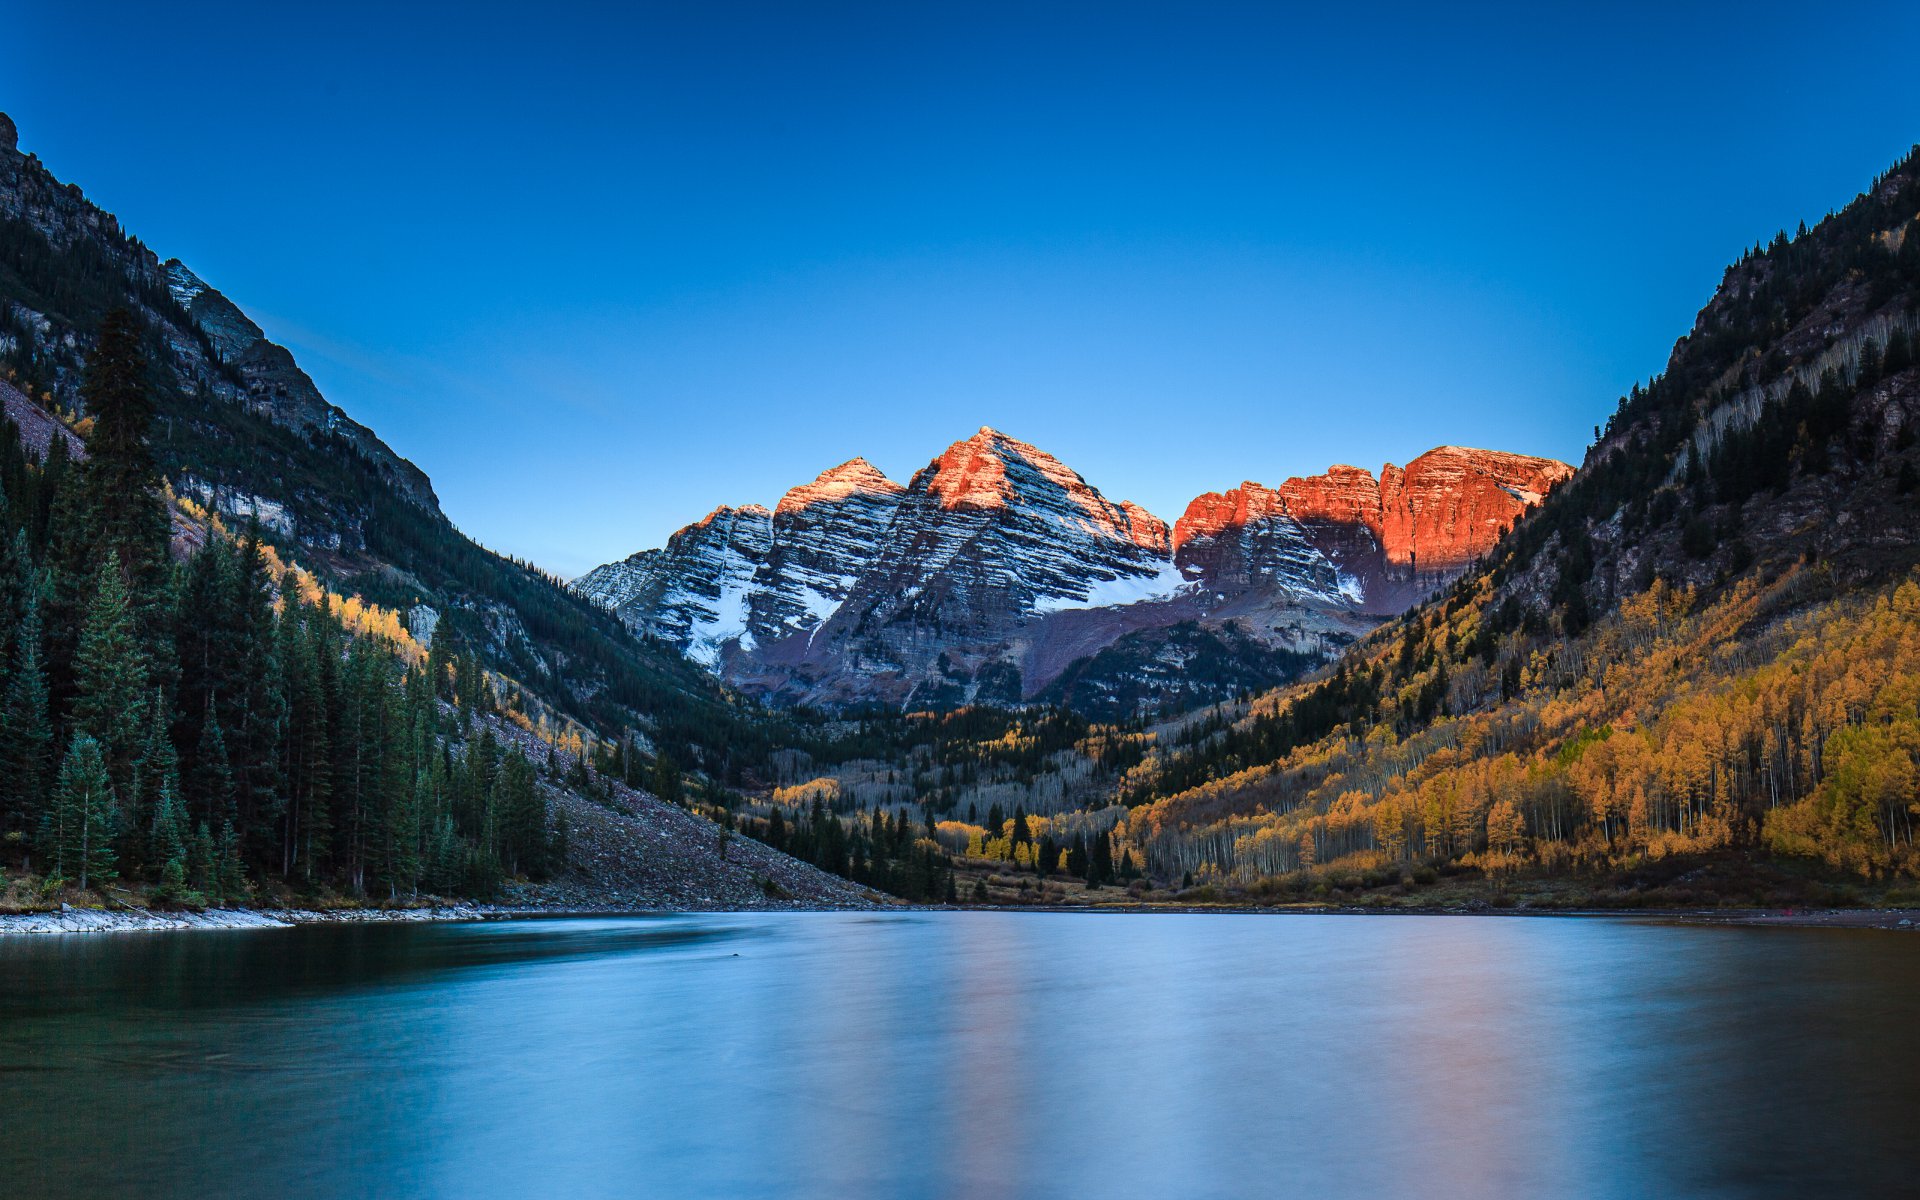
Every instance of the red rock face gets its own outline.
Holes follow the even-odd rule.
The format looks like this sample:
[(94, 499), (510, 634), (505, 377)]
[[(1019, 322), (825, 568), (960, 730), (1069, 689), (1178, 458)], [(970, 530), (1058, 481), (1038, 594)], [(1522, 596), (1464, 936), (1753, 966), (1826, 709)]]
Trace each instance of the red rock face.
[(1276, 515), (1288, 515), (1288, 509), (1281, 492), (1249, 481), (1229, 491), (1204, 493), (1192, 501), (1173, 527), (1172, 545), (1175, 550), (1198, 537), (1219, 535), (1225, 531)]
[(1515, 520), (1574, 472), (1567, 464), (1530, 456), (1449, 446), (1427, 452), (1404, 468), (1385, 464), (1379, 478), (1361, 468), (1337, 464), (1322, 475), (1289, 479), (1276, 489), (1250, 482), (1224, 493), (1207, 493), (1193, 501), (1173, 529), (1172, 544), (1177, 560), (1196, 574), (1234, 585), (1246, 571), (1235, 566), (1243, 558), (1255, 563), (1275, 558), (1274, 547), (1258, 545), (1290, 529), (1345, 576), (1354, 579), (1370, 611), (1394, 612), (1486, 553)]
[(776, 516), (798, 514), (816, 506), (836, 504), (857, 496), (896, 497), (906, 489), (888, 478), (863, 457), (857, 457), (823, 472), (811, 483), (794, 487), (783, 496), (775, 510)]
[(1573, 468), (1555, 460), (1499, 452), (1448, 446), (1429, 451), (1401, 469), (1387, 464), (1381, 478), (1381, 543), (1389, 564), (1419, 573), (1455, 572), (1487, 552), (1499, 538), (1522, 515), (1573, 474)]
[(1131, 501), (1122, 501), (1120, 507), (1128, 518), (1130, 535), (1136, 545), (1155, 554), (1164, 555), (1170, 553), (1170, 528), (1164, 520)]

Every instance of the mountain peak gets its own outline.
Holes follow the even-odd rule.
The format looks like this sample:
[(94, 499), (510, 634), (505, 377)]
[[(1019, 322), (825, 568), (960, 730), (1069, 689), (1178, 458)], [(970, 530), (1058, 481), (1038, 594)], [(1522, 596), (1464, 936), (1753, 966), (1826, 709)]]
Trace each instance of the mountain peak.
[[(1196, 499), (1175, 528), (1137, 503), (1111, 500), (1062, 461), (989, 425), (949, 445), (902, 487), (861, 456), (848, 459), (785, 494), (770, 522), (758, 506), (726, 507), (671, 537), (665, 551), (647, 551), (582, 578), (575, 586), (636, 629), (675, 641), (696, 661), (754, 693), (812, 702), (907, 702), (931, 688), (934, 694), (1011, 702), (1039, 694), (1074, 663), (1132, 638), (1116, 663), (1134, 662), (1176, 624), (1249, 622), (1261, 647), (1284, 650), (1275, 671), (1324, 658), (1382, 618), (1425, 596), (1517, 516), (1564, 465), (1488, 452), (1443, 447), (1382, 475), (1348, 465), (1272, 487), (1253, 482)], [(1133, 667), (1106, 665), (1074, 677), (1083, 688), (1131, 687)]]
[(1457, 572), (1486, 551), (1525, 512), (1573, 473), (1565, 463), (1523, 455), (1444, 445), (1416, 457), (1404, 468), (1388, 462), (1377, 477), (1365, 469), (1337, 464), (1321, 475), (1289, 478), (1276, 489), (1251, 481), (1223, 493), (1208, 493), (1195, 499), (1173, 528), (1172, 545), (1185, 561), (1219, 554), (1221, 540), (1238, 543), (1270, 527), (1292, 527), (1317, 549), (1343, 563), (1356, 580), (1355, 593), (1384, 612), (1395, 611), (1430, 586), (1432, 576)]
[(983, 424), (974, 436), (954, 443), (928, 466), (927, 490), (946, 508), (998, 508), (1007, 505), (1035, 483), (1059, 489), (1080, 498), (1095, 494), (1079, 474), (1045, 451)]
[(815, 484), (849, 483), (865, 486), (899, 487), (868, 460), (860, 455), (821, 472), (814, 480)]
[(857, 495), (880, 497), (895, 497), (905, 490), (903, 486), (893, 481), (863, 457), (857, 457), (821, 472), (811, 483), (794, 487), (783, 496), (775, 510), (780, 513), (791, 513), (818, 503), (844, 500)]
[(0, 111), (0, 150), (9, 153), (17, 153), (17, 127), (14, 122), (6, 113)]
[(763, 505), (755, 503), (737, 506), (723, 504), (718, 506), (696, 522), (696, 526), (705, 527), (713, 524), (717, 521), (724, 523), (738, 517), (770, 517), (769, 510)]

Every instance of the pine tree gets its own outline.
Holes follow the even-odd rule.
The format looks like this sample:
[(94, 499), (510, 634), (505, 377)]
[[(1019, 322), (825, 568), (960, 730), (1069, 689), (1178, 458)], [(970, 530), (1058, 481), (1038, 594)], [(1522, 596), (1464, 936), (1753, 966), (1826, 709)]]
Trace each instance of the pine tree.
[[(12, 640), (19, 630), (37, 586), (25, 530), (19, 530), (9, 539), (0, 528), (0, 662), (12, 660)], [(0, 492), (0, 511), (13, 511), (4, 492)]]
[(235, 593), (226, 609), (233, 621), (226, 652), (232, 671), (220, 697), (228, 703), (222, 719), (235, 780), (238, 825), (252, 850), (264, 858), (274, 851), (267, 832), (283, 809), (283, 781), (279, 771), (286, 687), (275, 650), (275, 627), (270, 578), (256, 522), (250, 522), (248, 534), (236, 553), (229, 579)]
[(230, 820), (222, 823), (221, 835), (216, 843), (213, 886), (223, 901), (244, 899), (247, 890), (239, 836)]
[(291, 876), (297, 867), (308, 879), (318, 879), (332, 859), (334, 756), (331, 729), (338, 710), (332, 701), (338, 690), (329, 683), (334, 677), (328, 617), (318, 609), (304, 608), (290, 592), (283, 610), (280, 636), (288, 703), (287, 732), (281, 745), (288, 796), (282, 871)]
[(451, 814), (441, 815), (433, 827), (422, 881), (429, 891), (441, 895), (452, 895), (461, 886), (464, 867), (465, 852), (464, 847), (455, 830)]
[(431, 639), (425, 668), (427, 680), (436, 699), (454, 699), (452, 640), (446, 636), (438, 636)]
[(188, 846), (186, 864), (187, 881), (192, 891), (204, 895), (214, 891), (214, 875), (215, 853), (214, 842), (206, 824), (203, 820), (198, 825), (194, 836)]
[(91, 737), (99, 746), (117, 794), (132, 795), (135, 766), (146, 741), (147, 674), (144, 653), (135, 636), (126, 587), (115, 553), (102, 558), (76, 654), (73, 722), (75, 730)]
[(150, 696), (147, 708), (147, 728), (135, 765), (132, 787), (122, 795), (122, 828), (121, 867), (129, 873), (135, 874), (150, 866), (165, 864), (167, 856), (154, 848), (151, 837), (163, 792), (170, 791), (177, 801), (180, 785), (178, 758), (170, 738), (171, 706), (157, 687)]
[(37, 599), (29, 593), (26, 612), (15, 640), (14, 669), (6, 690), (4, 720), (0, 722), (0, 836), (36, 830), (47, 803), (47, 789), (53, 739), (46, 681), (40, 665), (41, 629)]
[(683, 792), (681, 772), (677, 766), (663, 750), (656, 755), (653, 774), (652, 789), (657, 798), (666, 803), (676, 804), (681, 801)]
[[(91, 586), (98, 576), (98, 562), (89, 556), (90, 538), (78, 470), (63, 470), (50, 496), (41, 611), (43, 625), (41, 659), (47, 678), (49, 710), (57, 732), (63, 730), (72, 704), (74, 683), (73, 668)], [(64, 446), (63, 439), (55, 438), (53, 445)]]
[(177, 785), (172, 780), (162, 781), (153, 810), (148, 839), (151, 857), (160, 864), (160, 895), (166, 899), (180, 899), (186, 891), (188, 847), (186, 815), (178, 797)]
[(178, 714), (174, 737), (184, 756), (183, 770), (190, 779), (198, 768), (197, 754), (207, 718), (216, 712), (221, 689), (229, 680), (224, 664), (226, 635), (232, 624), (223, 611), (230, 590), (223, 586), (229, 552), (224, 541), (216, 536), (187, 561), (179, 576), (174, 613), (177, 684), (174, 692)]
[(98, 743), (86, 733), (76, 734), (63, 761), (50, 806), (41, 823), (41, 850), (49, 876), (65, 879), (74, 877), (82, 890), (115, 877), (115, 861), (113, 846), (115, 815), (110, 780)]
[(202, 727), (201, 741), (197, 749), (189, 795), (189, 806), (203, 828), (210, 829), (216, 822), (230, 822), (235, 818), (234, 783), (223, 730), (217, 717), (210, 717)]
[(500, 771), (497, 801), (500, 857), (510, 873), (540, 876), (546, 871), (546, 805), (537, 788), (533, 767), (523, 754), (516, 751), (505, 758)]
[(150, 662), (163, 657), (164, 618), (169, 576), (169, 520), (160, 491), (161, 478), (147, 441), (155, 411), (147, 380), (148, 368), (136, 319), (124, 310), (114, 310), (104, 317), (82, 384), (82, 399), (93, 424), (82, 471), (86, 553), (116, 560), (133, 617), (135, 638)]

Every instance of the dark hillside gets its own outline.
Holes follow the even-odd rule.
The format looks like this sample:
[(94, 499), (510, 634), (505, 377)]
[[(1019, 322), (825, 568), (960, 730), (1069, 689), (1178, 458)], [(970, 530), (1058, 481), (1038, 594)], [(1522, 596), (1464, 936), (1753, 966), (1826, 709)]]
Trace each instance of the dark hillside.
[(425, 622), (552, 711), (610, 737), (632, 729), (686, 763), (736, 775), (765, 749), (757, 719), (743, 716), (713, 682), (671, 650), (636, 640), (613, 619), (535, 568), (488, 551), (460, 533), (441, 511), (427, 476), (321, 395), (285, 349), (270, 342), (243, 312), (181, 264), (161, 259), (10, 139), (0, 147), (0, 370), (40, 406), (84, 419), (80, 368), (103, 316), (117, 307), (136, 313), (155, 402), (153, 449), (157, 464), (176, 494), (198, 501), (237, 527), (253, 520), (286, 558), (317, 570), (337, 587)]

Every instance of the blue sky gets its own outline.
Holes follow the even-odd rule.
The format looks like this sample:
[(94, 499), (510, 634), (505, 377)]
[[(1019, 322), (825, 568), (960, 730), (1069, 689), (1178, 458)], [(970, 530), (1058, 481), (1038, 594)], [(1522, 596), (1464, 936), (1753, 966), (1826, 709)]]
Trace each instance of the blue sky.
[(653, 544), (718, 503), (762, 501), (857, 453), (901, 479), (986, 423), (1055, 452), (1113, 498), (1135, 499), (1171, 520), (1197, 492), (1353, 463), (1374, 468), (1449, 441), (1576, 459), (1621, 392), (1651, 374), (1743, 248), (1843, 204), (1920, 137), (1920, 6), (1553, 7), (1019, 4), (492, 6), (63, 5), (9, 2), (1, 102), (32, 150), (165, 256), (178, 255), (291, 347), (328, 396), (429, 472), (455, 523), (487, 544), (568, 574)]

